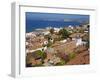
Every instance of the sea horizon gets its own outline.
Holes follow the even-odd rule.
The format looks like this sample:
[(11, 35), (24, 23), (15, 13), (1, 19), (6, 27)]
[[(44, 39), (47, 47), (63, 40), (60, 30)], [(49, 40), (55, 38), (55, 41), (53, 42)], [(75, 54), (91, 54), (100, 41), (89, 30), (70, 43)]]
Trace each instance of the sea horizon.
[[(76, 27), (74, 26), (84, 25), (82, 23), (76, 22), (63, 22), (51, 21), (53, 22), (49, 21), (32, 21), (32, 23), (30, 21), (28, 24), (30, 23), (31, 25), (27, 25), (27, 22), (26, 25), (26, 33), (34, 31), (41, 29), (41, 30), (44, 29), (51, 27), (52, 28), (62, 28), (70, 26)], [(32, 24), (33, 23), (33, 26)], [(38, 23), (39, 23), (39, 24), (38, 25)]]
[(73, 14), (63, 14), (49, 13), (40, 13), (26, 12), (26, 32), (31, 32), (37, 29), (45, 29), (45, 28), (50, 26), (51, 27), (59, 27), (57, 28), (62, 27), (63, 28), (64, 27), (68, 27), (70, 25), (75, 26), (84, 24), (89, 23), (89, 15), (85, 15)]

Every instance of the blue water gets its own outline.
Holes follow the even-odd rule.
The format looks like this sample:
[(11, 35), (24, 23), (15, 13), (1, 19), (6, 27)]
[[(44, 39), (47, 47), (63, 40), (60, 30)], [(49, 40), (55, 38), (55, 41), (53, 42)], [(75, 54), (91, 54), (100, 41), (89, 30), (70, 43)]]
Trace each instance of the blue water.
[(69, 25), (76, 26), (76, 25), (80, 25), (82, 23), (76, 22), (71, 22), (57, 21), (42, 21), (36, 20), (38, 21), (32, 20), (27, 20), (26, 18), (26, 32), (30, 32), (35, 30), (36, 29), (41, 28), (45, 28), (50, 26), (53, 27), (65, 27)]

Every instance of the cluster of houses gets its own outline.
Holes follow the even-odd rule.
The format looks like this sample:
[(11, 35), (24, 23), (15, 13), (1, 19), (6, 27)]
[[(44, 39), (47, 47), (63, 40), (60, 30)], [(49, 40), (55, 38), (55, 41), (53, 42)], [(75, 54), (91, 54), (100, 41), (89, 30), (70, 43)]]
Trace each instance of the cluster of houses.
[[(61, 58), (55, 55), (55, 53), (57, 53), (55, 49), (53, 47), (49, 47), (47, 46), (50, 41), (53, 45), (54, 41), (54, 38), (52, 36), (53, 35), (57, 36), (54, 34), (52, 34), (50, 40), (48, 42), (48, 39), (44, 39), (46, 38), (43, 36), (48, 35), (50, 34), (50, 30), (51, 28), (52, 27), (48, 28), (44, 30), (39, 32), (40, 33), (32, 32), (26, 33), (26, 52), (28, 56), (30, 56), (31, 56), (31, 58), (29, 57), (31, 59), (32, 58), (32, 63), (31, 61), (32, 65), (37, 64), (41, 64), (41, 62), (43, 62), (43, 64), (41, 65), (47, 66), (51, 66), (56, 64), (60, 62), (61, 62)], [(81, 30), (81, 27), (77, 26), (78, 27), (74, 27), (70, 25), (68, 26), (70, 27), (66, 27), (64, 28), (71, 32), (72, 34), (69, 36), (70, 37), (59, 41), (60, 44), (68, 43), (69, 41), (73, 41), (75, 42), (75, 46), (77, 47), (80, 46), (88, 44), (87, 43), (85, 40), (84, 42), (82, 38), (87, 34), (88, 34), (89, 30), (87, 27), (87, 25), (83, 25), (82, 30), (84, 27), (84, 33), (80, 33), (80, 32), (73, 33), (74, 28), (76, 31)], [(39, 50), (45, 52), (47, 56), (46, 55), (46, 59), (43, 60), (45, 61), (42, 61), (42, 60), (41, 57), (37, 56), (34, 52)], [(57, 33), (63, 28), (61, 27), (59, 28), (53, 28), (55, 33)], [(63, 54), (64, 55), (63, 57), (67, 55)], [(28, 53), (32, 53), (32, 54), (28, 54)], [(33, 53), (35, 55), (32, 55)], [(46, 46), (43, 46), (44, 45)]]

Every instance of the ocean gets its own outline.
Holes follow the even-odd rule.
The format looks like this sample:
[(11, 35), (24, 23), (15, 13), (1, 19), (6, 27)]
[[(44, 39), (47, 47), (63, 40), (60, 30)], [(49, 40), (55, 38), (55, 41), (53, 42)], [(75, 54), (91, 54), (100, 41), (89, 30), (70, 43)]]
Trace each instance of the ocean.
[(31, 20), (26, 20), (26, 32), (31, 32), (37, 29), (43, 29), (50, 26), (51, 27), (58, 27), (56, 28), (62, 27), (66, 27), (70, 25), (74, 26), (79, 25), (80, 25), (82, 24), (78, 22), (74, 22), (60, 21), (38, 21), (40, 20), (37, 21), (33, 20), (35, 21)]

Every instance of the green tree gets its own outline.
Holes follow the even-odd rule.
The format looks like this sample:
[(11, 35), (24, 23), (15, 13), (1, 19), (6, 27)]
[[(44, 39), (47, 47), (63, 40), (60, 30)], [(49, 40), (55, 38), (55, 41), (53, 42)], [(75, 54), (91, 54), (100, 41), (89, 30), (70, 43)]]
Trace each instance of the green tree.
[(37, 56), (42, 58), (43, 59), (47, 58), (46, 57), (46, 53), (44, 51), (38, 50), (37, 51), (33, 52), (37, 54)]
[(53, 34), (54, 33), (54, 29), (52, 29), (54, 28), (50, 29), (50, 33)]
[(71, 53), (68, 55), (70, 60), (76, 57), (76, 55), (73, 51), (73, 53)]
[(65, 29), (61, 29), (59, 32), (60, 36), (61, 34), (62, 39), (65, 39), (69, 37), (70, 33)]

